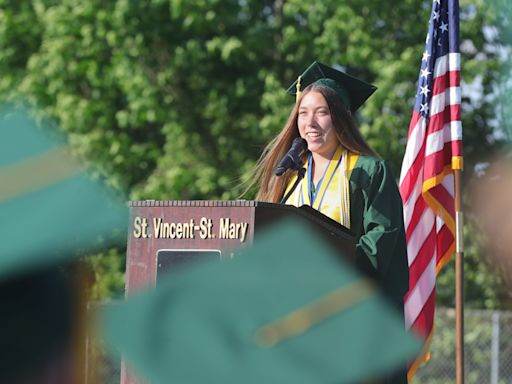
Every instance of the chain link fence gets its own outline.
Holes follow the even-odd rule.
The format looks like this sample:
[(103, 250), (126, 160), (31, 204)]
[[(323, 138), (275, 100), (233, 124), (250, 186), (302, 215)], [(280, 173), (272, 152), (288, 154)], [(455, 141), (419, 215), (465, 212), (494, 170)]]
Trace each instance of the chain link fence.
[[(512, 312), (466, 310), (464, 318), (464, 358), (465, 384), (512, 384)], [(435, 331), (431, 347), (431, 360), (419, 368), (410, 384), (435, 384), (454, 383), (456, 370), (455, 363), (455, 310), (446, 308), (438, 308), (436, 313), (435, 326)]]
[[(512, 384), (512, 312), (465, 310), (465, 384)], [(431, 358), (429, 362), (420, 367), (410, 384), (438, 384), (455, 383), (455, 310), (448, 308), (438, 308), (436, 312), (435, 331), (431, 347)], [(121, 363), (108, 357), (104, 350), (103, 346), (98, 340), (90, 339), (87, 344), (87, 377), (86, 384), (120, 384)]]

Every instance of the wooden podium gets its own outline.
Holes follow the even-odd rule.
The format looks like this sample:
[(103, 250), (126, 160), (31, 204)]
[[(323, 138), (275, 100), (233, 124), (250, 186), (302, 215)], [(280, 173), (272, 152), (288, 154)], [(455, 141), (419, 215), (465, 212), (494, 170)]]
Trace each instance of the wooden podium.
[[(351, 232), (335, 221), (308, 206), (298, 208), (293, 206), (242, 200), (238, 201), (133, 201), (129, 203), (130, 211), (130, 218), (126, 264), (126, 295), (128, 296), (144, 287), (154, 286), (162, 274), (170, 273), (182, 263), (189, 262), (195, 258), (206, 257), (221, 259), (233, 257), (235, 250), (249, 246), (264, 228), (285, 218), (302, 221), (310, 229), (351, 261), (355, 253), (355, 240)], [(123, 363), (121, 374), (121, 384), (133, 384), (142, 382), (127, 372)]]

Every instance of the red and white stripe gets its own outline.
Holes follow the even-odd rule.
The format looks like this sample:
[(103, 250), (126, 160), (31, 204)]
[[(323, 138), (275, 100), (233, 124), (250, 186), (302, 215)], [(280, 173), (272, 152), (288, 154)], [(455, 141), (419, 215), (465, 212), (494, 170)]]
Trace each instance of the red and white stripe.
[(410, 289), (405, 298), (405, 318), (407, 327), (426, 339), (430, 336), (433, 330), (435, 299), (436, 274), (453, 253), (455, 236), (454, 219), (454, 181), (452, 172), (452, 157), (462, 157), (462, 130), (460, 118), (461, 91), (460, 86), (460, 53), (450, 53), (436, 59), (433, 75), (432, 97), (430, 103), (428, 120), (414, 109), (409, 128), (408, 140), (400, 177), (400, 191), (404, 206), (404, 217), (410, 273)]

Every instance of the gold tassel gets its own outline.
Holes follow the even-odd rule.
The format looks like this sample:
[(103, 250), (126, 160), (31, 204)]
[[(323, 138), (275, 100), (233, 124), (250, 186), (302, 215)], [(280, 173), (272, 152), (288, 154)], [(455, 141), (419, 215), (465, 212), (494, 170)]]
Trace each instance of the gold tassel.
[(299, 76), (297, 80), (296, 89), (296, 101), (297, 103), (300, 98), (301, 94), (301, 76)]

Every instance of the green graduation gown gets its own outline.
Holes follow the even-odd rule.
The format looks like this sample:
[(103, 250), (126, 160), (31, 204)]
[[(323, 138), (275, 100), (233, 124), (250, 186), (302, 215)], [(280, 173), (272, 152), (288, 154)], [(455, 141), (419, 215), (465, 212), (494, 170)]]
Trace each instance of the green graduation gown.
[[(323, 178), (316, 187), (316, 195), (311, 203), (310, 186), (307, 175), (292, 196), (288, 199), (287, 203), (298, 206), (307, 204), (348, 227), (356, 237), (356, 264), (365, 271), (375, 278), (393, 304), (403, 311), (403, 298), (409, 287), (407, 252), (404, 227), (402, 202), (394, 176), (385, 161), (371, 156), (347, 153), (344, 157), (340, 148), (335, 154)], [(350, 207), (349, 215), (350, 223), (343, 222), (343, 205)], [(343, 198), (346, 182), (348, 176), (349, 183), (349, 200)], [(289, 187), (290, 189), (295, 180), (291, 180)]]

